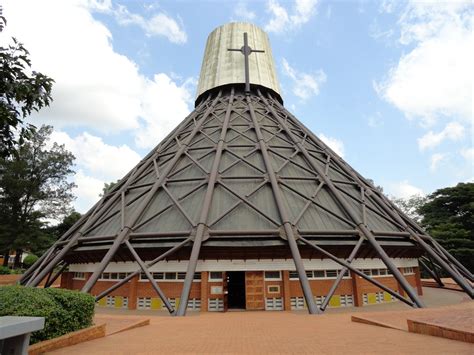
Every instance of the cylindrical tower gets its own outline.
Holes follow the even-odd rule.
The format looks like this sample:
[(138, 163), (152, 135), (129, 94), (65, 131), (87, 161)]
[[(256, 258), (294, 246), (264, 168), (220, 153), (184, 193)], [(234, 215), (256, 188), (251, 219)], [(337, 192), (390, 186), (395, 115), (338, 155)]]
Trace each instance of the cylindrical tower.
[(207, 40), (198, 85), (196, 99), (196, 104), (200, 102), (206, 92), (228, 85), (235, 85), (237, 86), (245, 84), (245, 58), (243, 53), (228, 50), (231, 49), (241, 49), (244, 45), (243, 37), (246, 32), (248, 36), (248, 46), (252, 49), (264, 52), (253, 53), (249, 55), (249, 75), (250, 85), (255, 88), (257, 87), (264, 88), (271, 91), (274, 96), (282, 103), (281, 95), (268, 35), (261, 29), (251, 23), (227, 23), (219, 27), (212, 31)]

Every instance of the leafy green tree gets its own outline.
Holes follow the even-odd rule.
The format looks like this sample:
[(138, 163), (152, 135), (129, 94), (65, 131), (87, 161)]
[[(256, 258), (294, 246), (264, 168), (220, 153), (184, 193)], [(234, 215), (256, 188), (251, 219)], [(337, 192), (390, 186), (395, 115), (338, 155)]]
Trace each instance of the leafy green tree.
[(421, 224), (427, 231), (432, 236), (456, 258), (471, 271), (474, 271), (474, 183), (460, 183), (454, 187), (444, 188), (437, 190), (428, 196), (428, 201), (418, 208), (418, 213), (422, 215)]
[[(31, 113), (49, 105), (52, 100), (51, 92), (54, 80), (41, 73), (31, 70), (31, 61), (29, 58), (29, 53), (23, 44), (12, 38), (12, 43), (5, 47), (0, 46), (0, 157), (6, 157), (15, 153), (15, 147), (19, 144), (21, 145), (25, 139), (29, 139), (34, 132), (36, 127), (24, 121)], [(5, 19), (0, 12), (0, 32), (6, 24)]]
[(44, 229), (45, 219), (52, 219), (59, 220), (71, 212), (70, 205), (74, 197), (70, 190), (76, 185), (67, 179), (74, 173), (72, 167), (74, 156), (62, 146), (48, 141), (52, 131), (52, 126), (42, 126), (31, 134), (30, 141), (15, 144), (16, 154), (0, 158), (0, 248), (8, 255), (8, 250), (16, 250), (15, 267), (19, 266), (22, 251), (26, 249), (36, 252), (52, 241)]
[(99, 196), (101, 197), (105, 195), (112, 190), (114, 186), (118, 183), (119, 183), (120, 179), (114, 182), (115, 181), (113, 181), (109, 183), (104, 183), (104, 188), (103, 186), (102, 192)]

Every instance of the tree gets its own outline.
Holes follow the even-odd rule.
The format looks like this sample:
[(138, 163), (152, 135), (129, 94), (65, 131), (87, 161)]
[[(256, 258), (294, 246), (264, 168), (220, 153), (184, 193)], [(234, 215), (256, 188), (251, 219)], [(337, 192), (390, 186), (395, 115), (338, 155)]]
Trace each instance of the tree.
[[(0, 47), (0, 157), (6, 157), (15, 153), (15, 148), (18, 144), (22, 144), (25, 139), (29, 139), (34, 133), (36, 127), (30, 124), (25, 122), (26, 117), (30, 115), (34, 111), (38, 111), (42, 108), (49, 105), (52, 100), (51, 91), (54, 80), (41, 73), (37, 72), (31, 70), (31, 61), (29, 58), (29, 53), (23, 45), (14, 38), (12, 38), (12, 43), (6, 47)], [(6, 21), (2, 14), (0, 8), (0, 31), (3, 30)]]
[(103, 186), (102, 192), (99, 196), (101, 197), (105, 195), (112, 190), (115, 185), (120, 182), (120, 179), (114, 182), (115, 181), (113, 181), (109, 183), (104, 183), (104, 188)]
[(421, 224), (427, 231), (432, 236), (456, 258), (471, 271), (474, 271), (474, 183), (460, 183), (454, 187), (450, 187), (437, 190), (428, 196), (428, 201), (418, 208), (418, 213), (422, 214)]
[(52, 131), (52, 126), (43, 126), (33, 132), (29, 141), (21, 143), (17, 142), (14, 148), (17, 153), (6, 157), (0, 157), (0, 250), (6, 251), (7, 256), (9, 250), (16, 250), (17, 259), (14, 265), (19, 266), (21, 254), (24, 249), (33, 250), (41, 249), (43, 245), (51, 241), (44, 229), (45, 219), (52, 219), (59, 220), (71, 212), (70, 204), (74, 198), (70, 190), (76, 185), (68, 181), (68, 177), (74, 173), (72, 167), (74, 156), (61, 145), (48, 142)]
[(406, 199), (402, 198), (391, 198), (391, 201), (404, 213), (414, 221), (419, 224), (421, 223), (421, 219), (422, 217), (419, 211), (420, 207), (426, 203), (428, 199), (426, 196), (418, 195), (414, 195)]

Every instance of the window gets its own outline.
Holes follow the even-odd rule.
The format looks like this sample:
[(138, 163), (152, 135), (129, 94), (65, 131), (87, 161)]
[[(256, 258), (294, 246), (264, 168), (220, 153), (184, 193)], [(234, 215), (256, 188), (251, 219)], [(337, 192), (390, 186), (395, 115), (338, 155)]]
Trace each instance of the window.
[(223, 279), (223, 272), (210, 272), (209, 275), (209, 281), (222, 281)]
[(413, 267), (407, 267), (403, 268), (403, 273), (406, 274), (413, 274), (414, 272), (414, 271)]
[(201, 274), (200, 272), (196, 272), (194, 275), (194, 278), (192, 279), (197, 280), (201, 280)]
[(218, 299), (209, 299), (208, 302), (208, 311), (223, 311), (224, 309), (224, 304), (223, 299), (216, 298)]
[(300, 309), (304, 309), (305, 305), (304, 298), (302, 297), (291, 297), (290, 301), (291, 305), (291, 309), (294, 310)]
[(106, 299), (106, 306), (109, 307), (114, 307), (115, 303), (115, 297), (113, 296), (107, 296)]
[(299, 277), (297, 271), (289, 271), (289, 278), (292, 279), (299, 279)]
[(315, 301), (317, 306), (321, 306), (325, 299), (325, 296), (315, 296)]
[(178, 272), (177, 275), (177, 279), (180, 280), (184, 280), (186, 275), (186, 272)]
[(342, 307), (346, 307), (353, 306), (353, 295), (340, 295), (341, 305)]
[(265, 310), (283, 310), (283, 299), (281, 298), (266, 298), (265, 301)]
[(85, 278), (85, 273), (83, 272), (74, 272), (73, 279), (82, 280), (86, 279)]
[(139, 297), (137, 303), (137, 308), (140, 309), (150, 309), (151, 307), (151, 298), (149, 297)]
[(379, 274), (380, 276), (384, 276), (388, 275), (388, 270), (386, 269), (379, 269)]
[(201, 308), (201, 299), (197, 298), (192, 298), (188, 300), (187, 309), (190, 310), (200, 310)]
[(326, 276), (329, 278), (337, 277), (338, 273), (338, 270), (326, 270)]
[(278, 285), (269, 285), (267, 288), (267, 293), (280, 293), (280, 286)]
[(368, 294), (364, 293), (363, 296), (363, 305), (368, 305)]
[(165, 272), (165, 280), (176, 280), (177, 278), (177, 273), (171, 273), (167, 272), (166, 274)]
[(382, 292), (376, 292), (376, 303), (383, 303), (384, 301), (384, 293)]
[(130, 273), (124, 273), (110, 272), (106, 272), (101, 274), (100, 280), (121, 280), (126, 278)]
[(265, 276), (265, 280), (281, 280), (281, 272), (279, 271), (265, 271), (264, 276)]
[(314, 274), (314, 278), (325, 278), (325, 271), (323, 270), (316, 270), (312, 273)]

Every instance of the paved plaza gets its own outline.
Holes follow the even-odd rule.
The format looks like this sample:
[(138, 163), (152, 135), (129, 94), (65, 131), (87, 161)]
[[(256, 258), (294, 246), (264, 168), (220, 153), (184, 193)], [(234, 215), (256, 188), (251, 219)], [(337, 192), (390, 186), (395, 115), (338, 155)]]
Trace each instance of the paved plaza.
[[(463, 342), (410, 333), (404, 331), (351, 322), (352, 310), (333, 312), (318, 316), (312, 316), (302, 312), (238, 312), (216, 313), (196, 313), (180, 318), (159, 316), (155, 313), (147, 313), (151, 321), (149, 325), (55, 351), (54, 354), (162, 354), (181, 353), (216, 354), (280, 354), (284, 353), (303, 354), (468, 354), (474, 353), (474, 345)], [(468, 302), (462, 293), (453, 291), (425, 289), (425, 299), (426, 303), (452, 304)], [(391, 305), (364, 307), (369, 312), (388, 310), (408, 309), (398, 303)], [(136, 317), (137, 312), (130, 313), (116, 312), (108, 318)], [(360, 314), (364, 309), (359, 308), (356, 313)], [(473, 307), (468, 307), (472, 313)], [(103, 310), (100, 315), (104, 317)]]

